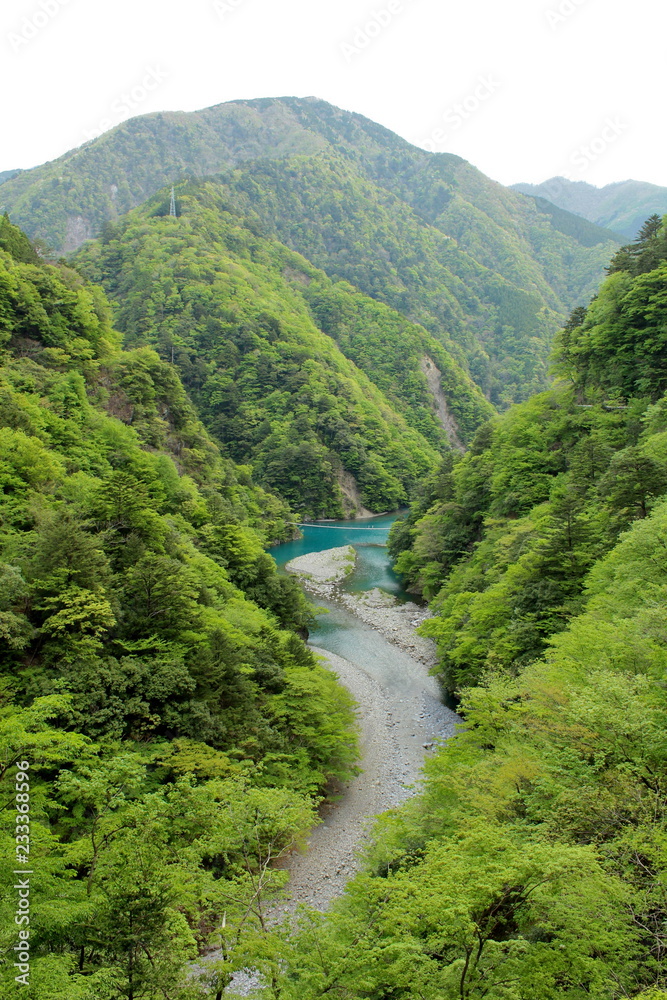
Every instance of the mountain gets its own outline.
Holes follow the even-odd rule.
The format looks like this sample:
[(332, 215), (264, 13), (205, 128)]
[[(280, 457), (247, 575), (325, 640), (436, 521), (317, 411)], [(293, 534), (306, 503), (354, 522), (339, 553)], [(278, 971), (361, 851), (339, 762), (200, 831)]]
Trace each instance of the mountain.
[(8, 170), (0, 172), (0, 185), (6, 181), (11, 179), (19, 174), (21, 172), (18, 170)]
[(376, 512), (398, 508), (414, 495), (417, 484), (450, 446), (461, 447), (493, 411), (477, 387), (434, 337), (390, 308), (363, 295), (344, 281), (334, 282), (289, 248), (258, 233), (252, 222), (231, 211), (219, 184), (194, 181), (178, 186), (178, 218), (168, 216), (169, 191), (162, 192), (113, 226), (107, 224), (101, 240), (85, 244), (75, 262), (87, 277), (102, 284), (116, 305), (115, 320), (128, 346), (152, 346), (176, 368), (207, 427), (232, 460), (250, 465), (258, 482), (290, 504), (301, 516), (339, 517), (365, 508)]
[(667, 229), (652, 219), (634, 243), (615, 254), (609, 276), (588, 309), (576, 312), (558, 338), (556, 353), (561, 379), (553, 389), (511, 408), (481, 429), (465, 457), (448, 456), (406, 521), (393, 532), (399, 567), (431, 596), (434, 615), (420, 628), (439, 644), (441, 679), (459, 693), (464, 726), (427, 761), (419, 797), (379, 818), (361, 870), (325, 917), (304, 917), (297, 935), (290, 930), (280, 994), (290, 1000), (319, 1000), (322, 996), (517, 1000), (666, 999), (664, 928), (667, 917), (665, 828), (667, 761), (667, 652), (665, 622), (667, 578)]
[(490, 401), (502, 406), (548, 384), (546, 365), (551, 338), (571, 309), (589, 300), (618, 241), (609, 231), (582, 226), (579, 219), (541, 210), (534, 201), (495, 183), (457, 156), (426, 153), (360, 115), (345, 112), (317, 99), (284, 98), (228, 103), (194, 113), (160, 113), (133, 119), (51, 163), (22, 173), (2, 185), (2, 206), (32, 235), (68, 252), (173, 181), (207, 177), (222, 185), (231, 208), (250, 216), (263, 232), (302, 254), (333, 279), (344, 279), (425, 327), (467, 369)]
[[(5, 214), (0, 220), (0, 749), (8, 826), (0, 835), (6, 855), (0, 940), (14, 961), (0, 964), (0, 994), (47, 1000), (223, 997), (238, 970), (257, 969), (271, 995), (289, 1000), (347, 997), (461, 1000), (665, 1000), (667, 717), (667, 227), (654, 215), (631, 244), (615, 251), (604, 282), (588, 306), (574, 309), (555, 341), (556, 384), (485, 422), (491, 407), (453, 357), (471, 334), (460, 286), (461, 326), (449, 342), (379, 299), (395, 294), (380, 268), (375, 297), (296, 252), (266, 227), (278, 205), (303, 205), (302, 219), (334, 191), (320, 184), (298, 189), (311, 172), (337, 173), (346, 208), (369, 196), (360, 177), (330, 153), (285, 160), (278, 178), (263, 163), (177, 184), (176, 216), (170, 214), (171, 184), (110, 224), (70, 262), (49, 263)], [(412, 492), (411, 512), (392, 532), (391, 549), (410, 584), (433, 600), (422, 631), (437, 640), (439, 678), (459, 699), (463, 725), (429, 753), (417, 794), (379, 819), (344, 893), (325, 914), (303, 908), (282, 926), (266, 920), (268, 901), (284, 906), (282, 857), (305, 845), (326, 789), (343, 787), (356, 771), (354, 713), (350, 698), (302, 641), (311, 614), (296, 584), (280, 576), (264, 545), (289, 533), (293, 516), (285, 502), (256, 485), (252, 474), (317, 508), (322, 478), (330, 496), (344, 468), (375, 503)], [(309, 241), (313, 258), (341, 250), (306, 222), (289, 239)], [(426, 266), (424, 298), (405, 280), (406, 308), (435, 308)], [(360, 276), (372, 261), (372, 225), (358, 225)], [(29, 885), (32, 922), (24, 930), (15, 892)], [(387, 243), (399, 231), (391, 200), (367, 207), (388, 212)], [(579, 225), (548, 206), (552, 220), (568, 230)]]
[(544, 199), (566, 211), (581, 216), (598, 226), (607, 228), (625, 239), (634, 239), (645, 219), (654, 214), (667, 215), (667, 188), (648, 183), (631, 180), (613, 183), (600, 188), (583, 181), (572, 181), (562, 177), (555, 177), (539, 185), (523, 183), (512, 185), (513, 190), (538, 199)]
[[(490, 192), (499, 221), (464, 198), (454, 195), (446, 210), (427, 219), (426, 192), (442, 194), (447, 165), (441, 160), (433, 177), (430, 168), (411, 178), (413, 206), (407, 202), (406, 182), (389, 175), (370, 181), (355, 164), (337, 154), (327, 153), (288, 161), (258, 161), (217, 177), (231, 203), (257, 221), (264, 229), (303, 254), (334, 278), (343, 278), (421, 323), (467, 366), (473, 378), (494, 403), (501, 406), (546, 384), (546, 358), (552, 333), (574, 302), (587, 301), (594, 284), (580, 284), (581, 264), (593, 255), (601, 266), (604, 249), (614, 248), (607, 233), (592, 249), (563, 236), (544, 215), (522, 218), (526, 200), (505, 207), (495, 191)], [(456, 189), (467, 184), (468, 165), (461, 162), (448, 182)], [(400, 196), (386, 189), (385, 182), (402, 191)]]

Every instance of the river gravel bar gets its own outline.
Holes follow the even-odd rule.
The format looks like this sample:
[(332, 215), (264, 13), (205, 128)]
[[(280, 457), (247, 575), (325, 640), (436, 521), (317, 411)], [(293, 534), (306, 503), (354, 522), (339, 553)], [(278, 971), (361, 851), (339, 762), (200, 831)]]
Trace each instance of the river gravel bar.
[(419, 635), (415, 631), (426, 619), (433, 617), (428, 609), (409, 602), (401, 604), (391, 595), (376, 588), (372, 590), (357, 594), (338, 591), (333, 597), (363, 621), (430, 669), (437, 663), (437, 648), (433, 640)]
[(353, 572), (356, 562), (356, 552), (352, 545), (348, 545), (319, 552), (311, 553), (298, 557), (286, 564), (285, 569), (291, 574), (297, 576), (304, 587), (315, 593), (331, 593), (331, 588)]
[(377, 588), (359, 593), (349, 593), (341, 590), (339, 585), (355, 568), (356, 552), (351, 545), (300, 556), (285, 565), (287, 572), (298, 577), (303, 587), (311, 594), (340, 602), (359, 618), (390, 641), (403, 649), (421, 663), (430, 668), (437, 663), (437, 651), (433, 640), (416, 635), (416, 628), (424, 621), (432, 616), (429, 610), (412, 602), (401, 603), (392, 595)]

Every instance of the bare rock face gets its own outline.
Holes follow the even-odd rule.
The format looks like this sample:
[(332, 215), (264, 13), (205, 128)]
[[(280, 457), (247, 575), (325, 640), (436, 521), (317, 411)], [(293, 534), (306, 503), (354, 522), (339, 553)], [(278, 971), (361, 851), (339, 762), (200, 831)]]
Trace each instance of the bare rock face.
[(94, 234), (90, 221), (80, 215), (68, 217), (65, 239), (63, 243), (63, 253), (70, 253), (76, 250), (87, 240), (92, 238)]
[(442, 391), (441, 380), (441, 373), (431, 358), (425, 355), (420, 362), (421, 371), (426, 377), (429, 389), (433, 397), (436, 411), (439, 420), (448, 437), (451, 446), (461, 452), (466, 451), (459, 437), (459, 428), (449, 409), (447, 401)]
[(346, 517), (365, 518), (374, 516), (374, 513), (364, 506), (356, 480), (350, 472), (343, 470), (338, 474), (338, 481), (343, 497), (343, 501)]

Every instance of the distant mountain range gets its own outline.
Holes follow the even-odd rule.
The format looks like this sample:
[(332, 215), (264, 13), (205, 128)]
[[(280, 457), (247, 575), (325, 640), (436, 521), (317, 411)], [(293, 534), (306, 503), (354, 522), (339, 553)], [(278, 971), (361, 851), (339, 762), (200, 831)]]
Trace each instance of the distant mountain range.
[(241, 213), (256, 230), (302, 254), (334, 280), (345, 280), (425, 327), (470, 374), (489, 400), (502, 407), (548, 384), (547, 363), (552, 337), (572, 308), (590, 300), (619, 241), (617, 236), (572, 214), (557, 211), (494, 182), (457, 155), (425, 153), (378, 124), (312, 97), (231, 102), (197, 112), (151, 114), (132, 119), (52, 162), (17, 174), (0, 185), (0, 206), (34, 238), (38, 237), (67, 254), (166, 186), (207, 178), (219, 185), (232, 212)]
[(570, 213), (576, 214), (597, 225), (611, 230), (625, 239), (633, 239), (646, 219), (653, 214), (663, 215), (667, 213), (667, 188), (640, 181), (630, 180), (610, 184), (600, 188), (582, 181), (571, 181), (561, 177), (555, 177), (539, 185), (521, 183), (513, 185), (512, 189), (525, 195), (545, 200)]

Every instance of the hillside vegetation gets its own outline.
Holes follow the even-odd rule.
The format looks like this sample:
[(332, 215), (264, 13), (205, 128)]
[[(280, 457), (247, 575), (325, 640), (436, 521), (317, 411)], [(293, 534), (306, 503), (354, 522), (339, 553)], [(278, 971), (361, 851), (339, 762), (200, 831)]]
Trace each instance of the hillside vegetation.
[[(283, 883), (285, 876), (266, 867), (311, 826), (318, 798), (331, 778), (351, 775), (356, 754), (351, 700), (300, 639), (311, 612), (295, 582), (279, 576), (264, 544), (290, 534), (288, 507), (253, 484), (247, 469), (223, 458), (200, 423), (174, 369), (147, 346), (123, 351), (103, 293), (71, 268), (38, 264), (28, 240), (5, 220), (0, 229), (0, 478), (3, 494), (0, 525), (0, 739), (6, 806), (12, 808), (15, 765), (28, 762), (30, 818), (21, 820), (20, 843), (30, 834), (31, 900), (31, 986), (17, 985), (11, 959), (2, 963), (0, 995), (25, 1000), (190, 996), (185, 963), (210, 943), (230, 952), (263, 921), (264, 903)], [(3, 828), (2, 943), (5, 957), (16, 943), (14, 875), (21, 860), (15, 849), (13, 812)]]
[(538, 656), (549, 636), (562, 628), (580, 608), (583, 583), (589, 570), (635, 520), (646, 517), (656, 499), (667, 492), (667, 455), (664, 450), (665, 368), (664, 330), (667, 240), (657, 217), (647, 223), (636, 243), (619, 251), (610, 264), (610, 274), (587, 310), (576, 310), (556, 341), (555, 365), (562, 378), (553, 390), (540, 394), (482, 428), (467, 455), (456, 464), (450, 457), (429, 481), (406, 522), (396, 525), (391, 545), (398, 566), (413, 587), (433, 600), (438, 615), (429, 627), (440, 646), (442, 676), (451, 691), (478, 681), (488, 671), (515, 669)]
[(524, 183), (512, 185), (513, 190), (541, 200), (545, 199), (569, 213), (574, 213), (599, 226), (605, 227), (627, 239), (634, 239), (638, 234), (642, 224), (649, 215), (656, 213), (662, 216), (667, 210), (667, 188), (645, 182), (630, 180), (609, 184), (600, 188), (583, 181), (572, 181), (562, 177), (555, 177), (538, 185)]
[[(69, 182), (67, 207), (89, 196), (142, 147), (146, 155), (113, 198), (132, 202), (167, 121), (177, 138), (161, 150), (165, 175), (184, 149), (212, 175), (177, 184), (177, 217), (169, 216), (170, 185), (111, 221), (69, 263), (45, 264), (44, 249), (4, 217), (0, 221), (0, 765), (4, 792), (0, 1000), (194, 1000), (233, 998), (235, 971), (259, 970), (257, 1000), (666, 1000), (667, 944), (667, 219), (651, 216), (632, 243), (615, 250), (600, 289), (585, 308), (576, 297), (591, 279), (591, 260), (613, 245), (569, 216), (498, 189), (459, 159), (421, 155), (378, 126), (318, 102), (287, 99), (226, 106), (193, 116), (146, 116), (144, 137), (132, 122), (72, 155), (71, 173), (20, 175), (1, 184), (50, 227), (65, 218), (52, 193)], [(298, 517), (387, 509), (410, 500), (410, 511), (392, 530), (389, 548), (406, 585), (429, 600), (433, 614), (420, 628), (438, 644), (436, 675), (461, 708), (461, 731), (431, 754), (418, 795), (378, 819), (360, 871), (326, 915), (303, 908), (289, 927), (269, 923), (268, 909), (287, 881), (279, 860), (305, 840), (323, 796), (356, 773), (357, 743), (352, 700), (304, 643), (313, 613), (295, 582), (279, 575), (266, 547), (291, 536)], [(16, 870), (31, 864), (30, 983), (16, 982)], [(548, 333), (566, 302), (571, 310), (554, 343), (551, 386), (545, 389)], [(531, 397), (496, 414), (479, 387), (503, 406), (537, 387)]]

